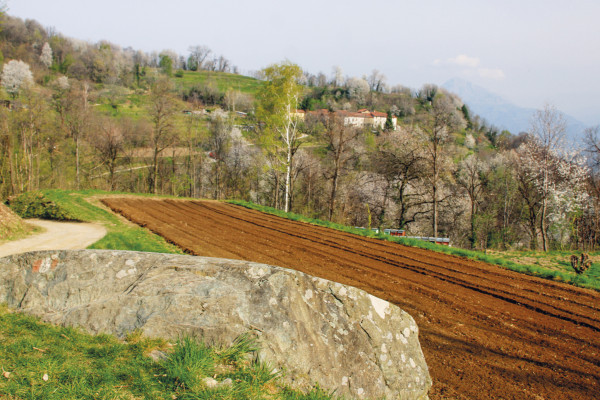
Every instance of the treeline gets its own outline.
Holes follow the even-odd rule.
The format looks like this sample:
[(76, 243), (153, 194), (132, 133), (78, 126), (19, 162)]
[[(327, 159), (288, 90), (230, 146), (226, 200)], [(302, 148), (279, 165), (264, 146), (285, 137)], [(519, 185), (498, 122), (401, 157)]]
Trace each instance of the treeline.
[[(220, 199), (239, 198), (349, 225), (406, 229), (410, 235), (450, 237), (453, 245), (483, 249), (514, 247), (588, 249), (598, 246), (600, 227), (598, 215), (600, 146), (597, 127), (586, 132), (587, 153), (566, 151), (560, 140), (565, 128), (561, 115), (549, 106), (536, 115), (530, 132), (516, 136), (497, 129), (472, 114), (459, 98), (431, 84), (414, 91), (400, 86), (390, 88), (379, 71), (362, 78), (345, 78), (337, 67), (331, 77), (303, 73), (296, 65), (280, 64), (261, 70), (261, 85), (256, 97), (207, 85), (195, 91), (175, 87), (177, 69), (229, 69), (229, 64), (199, 46), (186, 58), (165, 54), (149, 55), (103, 43), (93, 45), (68, 39), (44, 29), (35, 22), (6, 17), (0, 37), (0, 49), (3, 55), (2, 85), (6, 94), (0, 112), (0, 198), (45, 188), (83, 189), (92, 188)], [(332, 111), (361, 109), (381, 110), (398, 119), (398, 130), (353, 127)], [(134, 115), (119, 112), (117, 99), (125, 99), (141, 111)], [(290, 109), (328, 110), (308, 115), (302, 120), (290, 119)], [(281, 103), (282, 86), (291, 82), (296, 95)], [(221, 105), (230, 112), (206, 106)]]
[[(51, 28), (45, 28), (34, 20), (24, 20), (6, 15), (2, 15), (2, 29), (0, 33), (0, 49), (3, 58), (23, 61), (32, 66), (35, 76), (46, 80), (50, 78), (45, 68), (49, 68), (53, 71), (76, 79), (87, 80), (95, 83), (116, 84), (129, 87), (139, 82), (149, 68), (160, 68), (169, 76), (179, 70), (197, 71), (201, 70), (238, 73), (238, 68), (222, 55), (214, 53), (209, 47), (201, 45), (191, 46), (187, 58), (171, 50), (147, 53), (130, 48), (124, 49), (117, 45), (104, 41), (94, 44), (79, 40), (65, 37)], [(49, 59), (44, 60), (42, 56), (45, 45), (50, 47)]]

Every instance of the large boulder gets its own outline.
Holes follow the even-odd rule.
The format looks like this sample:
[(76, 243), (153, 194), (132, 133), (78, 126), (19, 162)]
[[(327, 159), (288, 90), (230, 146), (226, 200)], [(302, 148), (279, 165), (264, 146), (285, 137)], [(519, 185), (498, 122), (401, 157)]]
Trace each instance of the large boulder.
[(173, 338), (185, 332), (201, 335), (206, 341), (227, 344), (240, 334), (250, 331), (258, 337), (262, 347), (259, 356), (276, 367), (285, 369), (288, 382), (301, 388), (317, 382), (323, 387), (357, 398), (426, 399), (431, 380), (418, 339), (418, 329), (412, 317), (398, 307), (358, 289), (282, 268), (244, 261), (164, 254), (118, 251), (81, 250), (27, 253), (0, 259), (0, 300), (19, 310), (37, 315), (52, 323), (82, 327), (93, 333), (105, 332), (123, 336), (134, 329), (141, 329), (146, 335)]

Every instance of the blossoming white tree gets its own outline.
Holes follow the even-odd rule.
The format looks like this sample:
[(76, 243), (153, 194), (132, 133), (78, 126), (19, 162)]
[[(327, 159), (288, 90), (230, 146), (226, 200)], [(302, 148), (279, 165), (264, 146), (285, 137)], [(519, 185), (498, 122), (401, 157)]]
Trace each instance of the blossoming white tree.
[(9, 93), (14, 99), (22, 89), (33, 83), (33, 76), (28, 64), (19, 60), (12, 60), (4, 65), (1, 78), (2, 85), (8, 94)]
[(40, 60), (42, 64), (48, 68), (52, 65), (53, 55), (52, 49), (51, 48), (48, 42), (47, 42), (43, 44), (42, 50), (40, 56)]
[(538, 224), (538, 230), (542, 240), (542, 247), (544, 251), (548, 251), (548, 232), (551, 227), (563, 239), (568, 233), (569, 216), (581, 209), (589, 198), (585, 186), (589, 173), (586, 159), (576, 152), (566, 150), (561, 144), (560, 135), (561, 130), (564, 125), (560, 116), (552, 115), (553, 109), (547, 108), (538, 114), (538, 135), (532, 136), (518, 148), (520, 168), (524, 171), (537, 195), (537, 203), (535, 203)]

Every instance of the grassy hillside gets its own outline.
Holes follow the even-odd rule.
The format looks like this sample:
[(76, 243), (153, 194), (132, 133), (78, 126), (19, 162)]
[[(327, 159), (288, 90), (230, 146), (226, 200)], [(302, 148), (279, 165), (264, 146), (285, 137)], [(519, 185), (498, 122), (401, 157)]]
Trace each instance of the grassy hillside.
[(219, 91), (226, 92), (230, 89), (239, 91), (254, 96), (262, 85), (261, 81), (251, 77), (229, 73), (209, 71), (183, 71), (183, 77), (174, 77), (175, 83), (178, 89), (188, 90), (194, 86), (206, 84), (210, 82), (214, 83)]
[[(188, 93), (190, 89), (210, 85), (223, 94), (231, 90), (240, 92), (254, 97), (263, 83), (259, 80), (246, 76), (214, 71), (180, 71), (182, 76), (174, 75), (172, 79), (177, 93)], [(99, 89), (95, 108), (103, 114), (121, 118), (126, 117), (136, 120), (147, 117), (148, 91), (143, 89), (134, 90), (120, 86), (106, 85)], [(182, 105), (182, 109), (190, 108), (190, 104)]]

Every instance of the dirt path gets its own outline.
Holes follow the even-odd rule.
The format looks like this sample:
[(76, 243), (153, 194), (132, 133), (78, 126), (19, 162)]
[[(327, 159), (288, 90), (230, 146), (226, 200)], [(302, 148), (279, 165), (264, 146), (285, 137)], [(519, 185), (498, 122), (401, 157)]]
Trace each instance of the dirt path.
[(107, 205), (182, 247), (191, 254), (251, 260), (296, 269), (306, 273), (358, 287), (398, 305), (414, 317), (420, 328), (420, 340), (434, 383), (429, 396), (433, 399), (595, 399), (600, 392), (600, 293), (520, 274), (488, 264), (367, 238), (288, 220), (235, 206), (211, 202), (135, 199), (105, 199)]
[(70, 222), (60, 222), (44, 220), (30, 219), (25, 222), (44, 228), (44, 232), (22, 239), (0, 244), (0, 257), (31, 251), (42, 250), (75, 249), (83, 249), (99, 240), (106, 235), (106, 228), (99, 224)]

